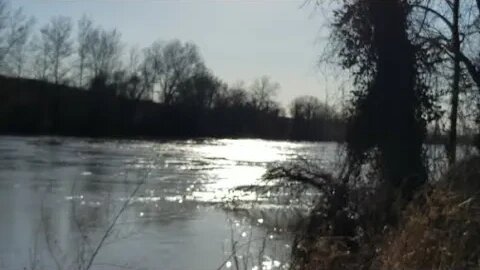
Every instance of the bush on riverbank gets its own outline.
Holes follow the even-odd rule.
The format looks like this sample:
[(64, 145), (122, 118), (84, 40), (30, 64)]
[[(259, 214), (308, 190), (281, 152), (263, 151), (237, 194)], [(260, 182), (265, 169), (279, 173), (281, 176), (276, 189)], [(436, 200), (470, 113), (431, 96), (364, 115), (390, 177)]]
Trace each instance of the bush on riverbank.
[[(383, 269), (479, 269), (480, 263), (480, 202), (478, 197), (480, 193), (480, 157), (472, 157), (457, 164), (439, 181), (425, 186), (417, 192), (414, 199), (404, 207), (398, 206), (398, 220), (397, 224), (386, 224), (383, 217), (381, 198), (385, 196), (385, 191), (380, 189), (368, 197), (367, 192), (348, 190), (348, 208), (340, 208), (329, 203), (323, 203), (324, 210), (315, 209), (312, 213), (310, 225), (306, 230), (306, 234), (297, 241), (297, 247), (294, 253), (296, 268), (308, 270), (315, 269)], [(357, 200), (351, 198), (353, 194), (360, 195)], [(357, 206), (350, 206), (354, 202)], [(332, 198), (327, 198), (327, 202)]]
[(466, 196), (445, 188), (434, 188), (429, 194), (425, 194), (425, 203), (413, 203), (406, 212), (404, 220), (398, 229), (388, 235), (378, 258), (381, 269), (470, 269), (479, 267), (480, 248), (478, 244), (480, 240), (480, 220), (479, 205), (475, 198)]
[(480, 157), (474, 157), (460, 163), (449, 171), (441, 181), (428, 189), (421, 192), (416, 200), (410, 204), (405, 212), (404, 217), (398, 228), (387, 235), (382, 250), (377, 258), (382, 269), (479, 269), (480, 263), (480, 208), (479, 194), (480, 190)]

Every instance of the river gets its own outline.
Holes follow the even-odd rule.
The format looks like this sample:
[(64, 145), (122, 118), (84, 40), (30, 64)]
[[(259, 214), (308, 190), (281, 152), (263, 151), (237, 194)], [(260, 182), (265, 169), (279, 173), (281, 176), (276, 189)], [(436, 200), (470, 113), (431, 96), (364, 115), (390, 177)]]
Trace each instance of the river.
[[(337, 146), (333, 143), (284, 142), (250, 139), (221, 139), (146, 141), (124, 140), (102, 140), (48, 137), (0, 137), (0, 210), (2, 214), (0, 221), (0, 269), (87, 269), (119, 269), (211, 270), (220, 269), (288, 269), (294, 232), (291, 228), (300, 218), (285, 210), (286, 206), (277, 200), (265, 200), (258, 204), (259, 195), (254, 192), (233, 192), (236, 187), (264, 184), (260, 178), (270, 164), (292, 160), (300, 156), (328, 165), (333, 161)], [(225, 207), (233, 199), (250, 207)], [(277, 194), (267, 194), (271, 197), (275, 198)]]

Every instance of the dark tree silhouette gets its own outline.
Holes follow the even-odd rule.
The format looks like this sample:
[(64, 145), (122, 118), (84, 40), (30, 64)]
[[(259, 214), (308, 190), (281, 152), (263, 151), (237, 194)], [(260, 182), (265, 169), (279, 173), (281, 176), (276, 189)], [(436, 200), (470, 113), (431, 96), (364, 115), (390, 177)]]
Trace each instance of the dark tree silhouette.
[(25, 48), (28, 41), (33, 23), (33, 19), (24, 15), (22, 9), (13, 10), (10, 6), (8, 2), (4, 0), (0, 0), (0, 69), (8, 70), (12, 73), (16, 73), (17, 76), (21, 75), (26, 56), (25, 55)]
[(65, 67), (65, 60), (72, 54), (72, 42), (71, 38), (72, 28), (72, 23), (70, 18), (62, 16), (52, 18), (50, 22), (41, 29), (42, 39), (45, 50), (47, 62), (51, 67), (51, 76), (54, 83), (57, 84), (61, 82), (65, 78), (68, 71)]
[(352, 162), (362, 163), (367, 153), (378, 149), (377, 161), (383, 178), (391, 188), (402, 189), (404, 197), (410, 197), (415, 189), (425, 181), (426, 177), (422, 148), (425, 130), (425, 122), (422, 118), (422, 90), (417, 83), (416, 49), (409, 40), (407, 32), (407, 17), (410, 10), (407, 2), (402, 0), (367, 1), (356, 0), (346, 2), (341, 9), (336, 12), (335, 37), (341, 44), (340, 56), (344, 67), (351, 70), (355, 76), (355, 96), (348, 124), (347, 139)]
[(251, 100), (253, 107), (261, 111), (266, 111), (275, 110), (278, 106), (273, 99), (277, 94), (278, 90), (280, 89), (280, 85), (276, 82), (271, 81), (271, 79), (267, 76), (262, 76), (262, 77), (255, 79), (250, 88), (251, 92)]
[(290, 106), (290, 114), (292, 118), (292, 137), (295, 139), (305, 139), (320, 138), (323, 140), (330, 140), (342, 138), (343, 130), (343, 123), (340, 117), (333, 108), (322, 102), (317, 98), (312, 96), (302, 96), (294, 99)]
[(222, 87), (222, 84), (219, 79), (215, 78), (212, 74), (205, 72), (196, 74), (190, 78), (180, 83), (178, 87), (178, 92), (177, 103), (181, 105), (185, 105), (191, 107), (204, 111), (213, 108), (215, 100), (218, 95), (220, 87)]
[[(0, 0), (0, 82), (2, 86), (0, 105), (1, 114), (0, 129), (1, 133), (50, 134), (77, 136), (180, 137), (253, 137), (273, 139), (296, 139), (325, 140), (324, 131), (343, 130), (334, 122), (319, 121), (320, 129), (304, 129), (293, 127), (294, 121), (286, 116), (282, 106), (274, 99), (280, 85), (266, 76), (257, 78), (248, 88), (241, 85), (229, 87), (213, 74), (205, 65), (198, 48), (194, 43), (176, 40), (157, 42), (142, 51), (133, 47), (126, 56), (120, 33), (116, 29), (108, 30), (96, 25), (88, 16), (83, 16), (77, 23), (75, 32), (70, 18), (60, 16), (54, 17), (30, 40), (31, 20), (22, 14), (21, 8), (15, 11), (10, 8), (6, 0)], [(340, 141), (344, 135), (337, 132), (332, 138)], [(12, 75), (14, 68), (19, 78), (11, 78), (1, 75)], [(316, 134), (313, 130), (323, 130)], [(312, 131), (312, 134), (301, 134)]]
[(87, 66), (90, 71), (90, 75), (94, 77), (98, 76), (103, 73), (103, 74), (112, 75), (115, 71), (119, 69), (122, 49), (121, 42), (121, 34), (116, 30), (105, 30), (98, 27), (92, 30), (87, 37), (88, 41), (87, 52), (86, 56)]
[(178, 95), (178, 87), (180, 83), (195, 75), (195, 74), (203, 72), (205, 69), (203, 61), (198, 50), (197, 46), (192, 43), (183, 43), (177, 40), (175, 40), (164, 44), (161, 42), (155, 42), (151, 47), (146, 50), (146, 58), (148, 69), (152, 70), (154, 75), (154, 82), (159, 84), (160, 88), (160, 98), (163, 103), (170, 105), (174, 103)]
[(87, 57), (93, 29), (93, 21), (85, 15), (78, 21), (77, 40), (77, 46), (76, 48), (78, 60), (77, 66), (78, 68), (78, 73), (75, 75), (78, 76), (78, 87), (84, 87), (85, 81), (84, 79), (87, 68)]

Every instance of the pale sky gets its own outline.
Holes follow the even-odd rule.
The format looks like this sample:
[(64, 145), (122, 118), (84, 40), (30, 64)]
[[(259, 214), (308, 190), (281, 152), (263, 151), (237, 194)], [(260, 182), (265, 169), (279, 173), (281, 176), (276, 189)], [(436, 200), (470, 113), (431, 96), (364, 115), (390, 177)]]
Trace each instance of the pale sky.
[(325, 35), (320, 35), (324, 20), (320, 14), (313, 12), (313, 6), (301, 7), (304, 0), (128, 0), (12, 0), (13, 6), (22, 6), (26, 14), (35, 16), (38, 26), (45, 23), (53, 16), (60, 15), (72, 17), (76, 21), (84, 14), (89, 15), (95, 23), (108, 29), (115, 28), (121, 32), (123, 42), (127, 45), (135, 45), (141, 48), (148, 46), (155, 40), (179, 39), (183, 41), (191, 41), (197, 44), (208, 67), (220, 78), (230, 84), (242, 80), (248, 83), (260, 75), (269, 75), (271, 79), (280, 83), (281, 87), (277, 100), (286, 105), (297, 95), (314, 95), (325, 101), (326, 91), (325, 80), (316, 65)]

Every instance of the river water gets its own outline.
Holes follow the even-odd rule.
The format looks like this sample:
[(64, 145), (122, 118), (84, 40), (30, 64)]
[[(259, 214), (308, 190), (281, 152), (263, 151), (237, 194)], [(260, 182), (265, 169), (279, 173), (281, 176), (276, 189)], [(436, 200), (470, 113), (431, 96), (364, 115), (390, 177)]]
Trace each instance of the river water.
[[(268, 166), (275, 163), (289, 161), (301, 156), (327, 165), (333, 161), (337, 145), (332, 143), (310, 143), (239, 139), (214, 139), (171, 141), (153, 141), (102, 140), (44, 137), (0, 137), (0, 269), (161, 269), (170, 270), (253, 269), (288, 269), (294, 228), (300, 219), (293, 211), (285, 211), (286, 205), (270, 198), (277, 198), (276, 194), (261, 195), (267, 198), (259, 203), (259, 193), (232, 191), (238, 187), (264, 184), (260, 179)], [(236, 201), (236, 207), (226, 207), (226, 202)]]

